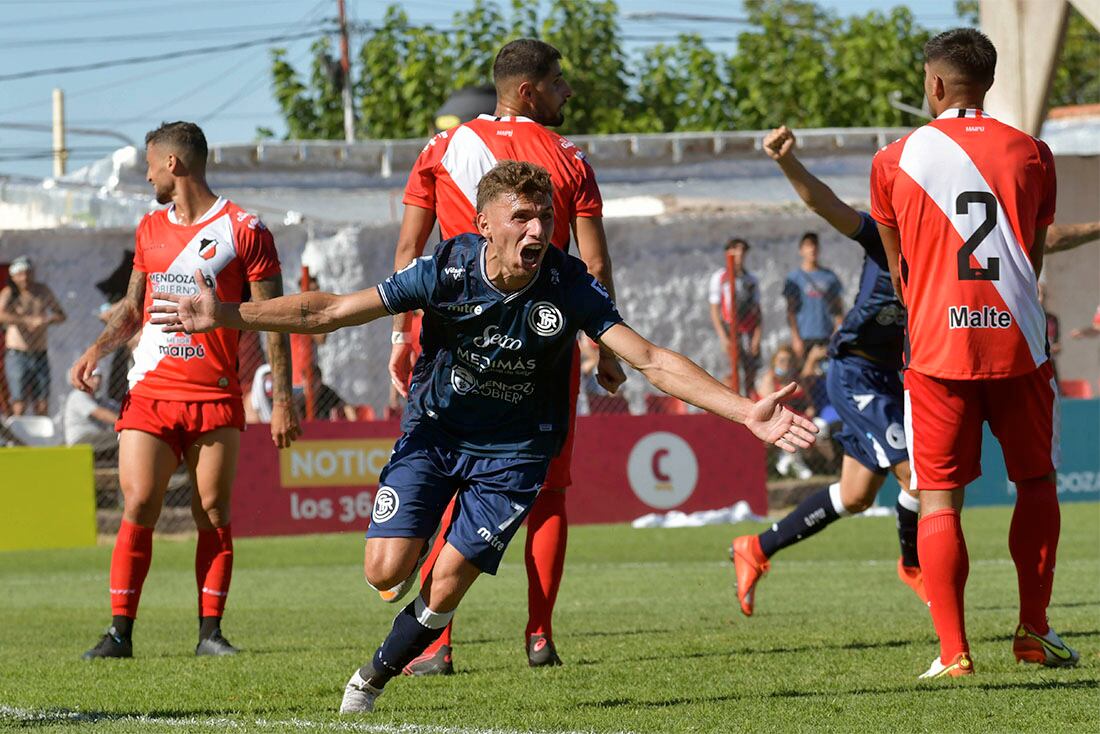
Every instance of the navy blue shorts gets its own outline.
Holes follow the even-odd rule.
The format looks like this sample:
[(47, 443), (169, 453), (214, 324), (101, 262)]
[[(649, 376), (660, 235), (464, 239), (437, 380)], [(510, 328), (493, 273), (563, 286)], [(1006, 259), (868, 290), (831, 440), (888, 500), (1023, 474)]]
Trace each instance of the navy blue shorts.
[(832, 359), (826, 378), (826, 386), (829, 398), (842, 422), (842, 428), (835, 436), (847, 454), (878, 474), (885, 474), (890, 467), (908, 460), (904, 427), (904, 392), (899, 372), (879, 368), (864, 360), (847, 356)]
[(452, 522), (446, 537), (450, 544), (484, 573), (495, 574), (505, 550), (536, 498), (546, 475), (550, 459), (487, 458), (474, 456), (441, 446), (429, 437), (406, 433), (398, 441), (388, 463), (381, 473), (367, 537), (429, 538), (435, 531), (452, 497), (457, 496)]

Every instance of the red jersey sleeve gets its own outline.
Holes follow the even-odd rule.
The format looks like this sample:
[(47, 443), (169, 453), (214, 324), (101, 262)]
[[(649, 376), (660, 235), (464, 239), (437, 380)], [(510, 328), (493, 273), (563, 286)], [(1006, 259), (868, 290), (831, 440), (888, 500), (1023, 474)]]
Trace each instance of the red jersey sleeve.
[(440, 162), (447, 147), (449, 136), (448, 131), (444, 131), (433, 137), (425, 146), (419, 155), (410, 173), (402, 200), (405, 205), (412, 205), (434, 211), (436, 202), (436, 175), (435, 168)]
[(255, 215), (249, 214), (242, 221), (235, 224), (235, 235), (238, 256), (241, 260), (248, 282), (254, 282), (278, 275), (281, 271), (280, 263), (272, 234)]
[(895, 146), (900, 147), (900, 143), (895, 143), (880, 150), (873, 159), (870, 180), (871, 217), (877, 222), (894, 229), (898, 228), (896, 216), (892, 200), (893, 179), (897, 171), (897, 155), (894, 150)]
[(602, 217), (602, 196), (596, 181), (596, 177), (593, 169), (579, 150), (576, 155), (581, 177), (577, 192), (575, 204), (575, 215), (579, 217)]
[(143, 272), (148, 272), (144, 259), (144, 235), (147, 223), (150, 215), (144, 215), (138, 225), (135, 232), (135, 246), (133, 262), (133, 268), (138, 271)]
[(1036, 139), (1036, 143), (1039, 153), (1041, 166), (1043, 171), (1042, 191), (1039, 201), (1039, 208), (1037, 214), (1036, 227), (1048, 227), (1054, 220), (1056, 206), (1057, 184), (1054, 158), (1048, 146), (1041, 140)]

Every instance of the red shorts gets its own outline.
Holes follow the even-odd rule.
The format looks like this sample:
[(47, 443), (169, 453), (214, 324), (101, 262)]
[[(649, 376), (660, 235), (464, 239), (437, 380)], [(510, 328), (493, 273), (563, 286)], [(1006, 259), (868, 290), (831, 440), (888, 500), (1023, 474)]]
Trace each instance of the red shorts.
[(1016, 481), (1046, 476), (1055, 470), (1059, 461), (1059, 406), (1052, 365), (1049, 360), (1033, 372), (1012, 378), (969, 380), (942, 379), (907, 370), (904, 376), (906, 433), (911, 464), (911, 488), (922, 490), (945, 490), (964, 486), (981, 475), (982, 422), (986, 420), (1001, 445), (1009, 479)]
[(571, 485), (571, 464), (576, 423), (576, 414), (580, 380), (580, 355), (579, 348), (574, 346), (570, 380), (570, 412), (568, 433), (560, 452), (550, 463), (543, 486), (544, 489), (562, 489)]
[(177, 461), (181, 461), (187, 448), (194, 444), (201, 435), (223, 427), (234, 427), (244, 431), (245, 418), (242, 400), (237, 398), (198, 402), (160, 400), (128, 394), (122, 406), (115, 430), (138, 430), (154, 436), (169, 445), (177, 457)]

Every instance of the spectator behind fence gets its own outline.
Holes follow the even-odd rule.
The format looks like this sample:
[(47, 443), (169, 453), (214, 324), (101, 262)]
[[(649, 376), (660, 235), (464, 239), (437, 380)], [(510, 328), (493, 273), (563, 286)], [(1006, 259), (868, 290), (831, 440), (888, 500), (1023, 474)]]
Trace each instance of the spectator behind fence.
[[(787, 398), (786, 404), (790, 409), (812, 417), (813, 413), (813, 402), (803, 386), (799, 370), (800, 362), (791, 345), (784, 342), (778, 346), (771, 358), (768, 369), (761, 375), (757, 388), (758, 394), (770, 394), (776, 385), (782, 386), (796, 380), (799, 385), (798, 390)], [(813, 473), (806, 463), (800, 451), (793, 453), (782, 452), (776, 463), (776, 469), (782, 476), (788, 476), (792, 470), (799, 479), (808, 479)]]
[(50, 375), (47, 347), (47, 331), (49, 326), (65, 321), (66, 315), (55, 296), (48, 286), (35, 280), (32, 262), (27, 256), (19, 256), (8, 266), (11, 281), (0, 293), (0, 323), (6, 327), (5, 369), (12, 400), (11, 407), (14, 415), (21, 415), (27, 412), (29, 402), (32, 411), (40, 415), (48, 415)]
[(798, 357), (803, 359), (814, 344), (827, 344), (834, 330), (840, 325), (843, 316), (842, 287), (839, 279), (833, 271), (820, 267), (818, 262), (819, 248), (818, 234), (808, 231), (801, 238), (799, 248), (801, 263), (799, 268), (789, 273), (784, 284), (783, 294), (787, 301), (788, 322), (791, 330), (791, 346)]
[[(314, 403), (314, 417), (318, 420), (341, 420), (354, 421), (358, 419), (355, 407), (347, 404), (334, 390), (322, 382), (320, 370), (315, 364), (313, 370), (314, 381), (312, 386)], [(256, 422), (265, 423), (271, 420), (273, 401), (273, 384), (272, 371), (269, 364), (265, 363), (258, 367), (254, 374), (246, 414), (247, 422)], [(305, 397), (303, 388), (295, 387), (292, 392), (296, 411), (305, 416)]]
[[(735, 272), (735, 301), (739, 350), (738, 366), (743, 375), (739, 383), (742, 393), (752, 396), (760, 364), (760, 349), (762, 333), (762, 317), (760, 305), (758, 279), (745, 269), (745, 258), (750, 247), (746, 240), (734, 237), (725, 244), (724, 251), (732, 253)], [(729, 353), (729, 342), (733, 313), (731, 307), (728, 269), (724, 266), (710, 276), (708, 291), (711, 321), (724, 355)]]
[(117, 451), (118, 435), (114, 428), (114, 424), (118, 419), (117, 407), (104, 398), (102, 389), (103, 371), (98, 367), (92, 371), (88, 384), (92, 390), (91, 394), (74, 388), (67, 396), (64, 407), (64, 433), (66, 445), (90, 444), (97, 453), (109, 454), (112, 458)]

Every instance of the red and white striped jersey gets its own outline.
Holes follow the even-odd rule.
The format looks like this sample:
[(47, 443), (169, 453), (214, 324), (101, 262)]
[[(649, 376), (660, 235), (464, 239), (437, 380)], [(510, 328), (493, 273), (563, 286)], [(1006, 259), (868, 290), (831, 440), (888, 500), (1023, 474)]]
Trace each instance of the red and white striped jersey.
[(257, 217), (220, 197), (208, 212), (191, 225), (180, 225), (172, 207), (147, 214), (137, 227), (134, 269), (147, 274), (143, 327), (138, 345), (134, 352), (134, 365), (128, 374), (131, 393), (155, 399), (198, 402), (241, 397), (237, 368), (239, 331), (222, 328), (204, 334), (164, 333), (159, 326), (149, 323), (148, 306), (152, 304), (152, 293), (157, 291), (186, 295), (198, 293), (193, 274), (200, 268), (208, 282), (215, 284), (219, 299), (233, 302), (246, 301), (250, 293), (248, 283), (280, 274), (280, 266), (272, 235)]
[(926, 375), (950, 379), (1003, 378), (1029, 373), (1047, 360), (1045, 317), (1038, 300), (1037, 277), (1028, 255), (1037, 227), (1047, 227), (1054, 219), (1056, 188), (1054, 160), (1046, 144), (975, 109), (950, 109), (928, 124), (882, 149), (874, 158), (871, 176), (872, 218), (900, 232), (902, 291), (908, 310), (910, 349), (909, 368)]
[(583, 152), (567, 139), (526, 117), (500, 117), (482, 115), (477, 118), (435, 136), (425, 146), (413, 167), (406, 186), (403, 203), (434, 211), (439, 222), (442, 240), (477, 230), (475, 224), (477, 183), (500, 160), (518, 160), (534, 163), (547, 169), (553, 182), (553, 206), (555, 219), (551, 242), (562, 250), (568, 250), (572, 220), (576, 217), (602, 217), (602, 200), (593, 170), (586, 160)]

